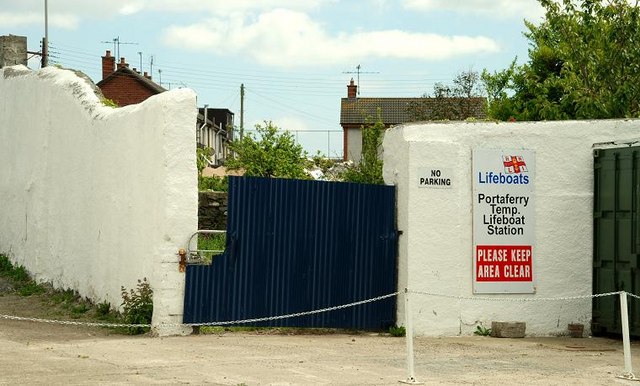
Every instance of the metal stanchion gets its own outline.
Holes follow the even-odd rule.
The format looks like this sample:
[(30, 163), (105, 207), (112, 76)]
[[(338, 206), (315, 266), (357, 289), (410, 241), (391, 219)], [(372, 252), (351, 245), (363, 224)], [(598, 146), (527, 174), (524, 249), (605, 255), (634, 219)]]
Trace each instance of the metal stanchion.
[(405, 315), (406, 335), (405, 337), (407, 349), (407, 364), (408, 378), (405, 380), (399, 380), (400, 383), (417, 385), (418, 384), (422, 384), (422, 382), (418, 382), (415, 377), (414, 366), (414, 352), (413, 341), (414, 335), (413, 330), (412, 315), (411, 311), (410, 302), (409, 292), (406, 287), (404, 292), (405, 298)]
[(629, 380), (640, 381), (634, 374), (633, 371), (631, 358), (630, 337), (629, 330), (628, 313), (627, 294), (624, 290), (619, 293), (620, 299), (621, 319), (622, 329), (623, 345), (625, 368), (625, 372), (617, 377), (619, 378)]

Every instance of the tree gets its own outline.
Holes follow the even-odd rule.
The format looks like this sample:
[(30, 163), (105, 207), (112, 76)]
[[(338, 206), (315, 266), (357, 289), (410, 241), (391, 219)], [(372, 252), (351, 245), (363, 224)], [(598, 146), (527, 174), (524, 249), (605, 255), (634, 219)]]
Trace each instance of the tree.
[(382, 119), (380, 107), (378, 108), (376, 121), (372, 125), (369, 118), (365, 119), (365, 124), (361, 127), (362, 133), (362, 157), (359, 163), (347, 169), (343, 177), (345, 181), (350, 182), (376, 184), (384, 184), (382, 173), (383, 162), (380, 158), (379, 154), (379, 150), (382, 143), (382, 137), (385, 130), (385, 126)]
[(196, 148), (196, 163), (198, 172), (198, 176), (201, 177), (204, 169), (209, 165), (211, 158), (213, 154), (213, 149), (209, 147), (205, 147), (201, 148)]
[(507, 70), (491, 73), (483, 71), (482, 78), (489, 95), (489, 113), (491, 117), (502, 120), (513, 118), (520, 120), (602, 119), (604, 118), (640, 117), (640, 33), (640, 13), (637, 0), (633, 5), (627, 0), (538, 0), (545, 9), (545, 19), (539, 26), (525, 21), (528, 30), (525, 34), (531, 44), (527, 63), (517, 66), (513, 63)]
[(407, 111), (411, 121), (438, 120), (462, 120), (473, 117), (477, 114), (475, 107), (477, 102), (473, 98), (481, 97), (482, 93), (480, 89), (480, 77), (478, 73), (472, 70), (460, 72), (453, 80), (453, 85), (450, 86), (440, 82), (434, 83), (434, 88), (433, 97), (426, 93), (418, 100), (410, 102)]
[(263, 125), (258, 124), (255, 126), (257, 134), (249, 133), (242, 138), (232, 142), (229, 147), (235, 155), (225, 161), (225, 166), (230, 170), (244, 169), (246, 176), (272, 177), (287, 178), (307, 178), (304, 168), (306, 160), (306, 155), (301, 145), (295, 143), (293, 136), (287, 131), (282, 132), (270, 122), (265, 121)]

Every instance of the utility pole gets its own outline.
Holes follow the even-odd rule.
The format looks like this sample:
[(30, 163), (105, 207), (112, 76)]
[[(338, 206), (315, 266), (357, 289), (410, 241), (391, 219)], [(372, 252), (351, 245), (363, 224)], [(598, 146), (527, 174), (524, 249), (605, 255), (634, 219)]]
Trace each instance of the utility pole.
[(44, 0), (45, 14), (45, 36), (43, 40), (42, 47), (42, 59), (41, 66), (43, 67), (47, 67), (48, 65), (48, 54), (49, 56), (48, 47), (48, 0)]
[(162, 86), (162, 76), (161, 78), (162, 70), (160, 69), (158, 69), (159, 77), (159, 85)]
[(244, 139), (243, 138), (244, 126), (244, 85), (242, 82), (240, 89), (240, 140)]
[(140, 65), (139, 69), (140, 73), (143, 73), (143, 58), (142, 54), (144, 54), (140, 51), (138, 52)]

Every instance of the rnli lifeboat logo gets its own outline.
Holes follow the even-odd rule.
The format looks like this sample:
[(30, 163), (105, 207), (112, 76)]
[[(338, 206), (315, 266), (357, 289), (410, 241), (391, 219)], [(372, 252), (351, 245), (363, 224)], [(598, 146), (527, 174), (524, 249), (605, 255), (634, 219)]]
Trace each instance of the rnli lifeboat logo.
[(523, 157), (519, 156), (505, 155), (503, 158), (504, 173), (508, 174), (518, 174), (529, 171), (527, 169), (526, 163)]

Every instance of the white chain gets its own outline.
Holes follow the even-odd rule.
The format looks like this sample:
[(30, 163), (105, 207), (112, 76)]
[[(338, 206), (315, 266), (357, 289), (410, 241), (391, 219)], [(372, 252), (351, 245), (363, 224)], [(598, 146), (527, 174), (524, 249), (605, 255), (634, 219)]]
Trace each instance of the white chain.
[[(583, 295), (563, 297), (548, 297), (526, 298), (515, 298), (493, 297), (474, 297), (432, 293), (423, 291), (410, 290), (406, 290), (407, 292), (415, 294), (461, 300), (490, 301), (519, 302), (548, 301), (560, 301), (575, 300), (595, 298), (616, 295), (618, 295), (624, 291), (611, 292), (591, 295)], [(639, 296), (628, 293), (626, 293), (632, 296), (640, 298)]]
[[(201, 323), (192, 323), (184, 324), (180, 323), (170, 324), (160, 324), (156, 327), (176, 327), (185, 326), (189, 327), (204, 326), (213, 326), (232, 325), (284, 319), (289, 318), (310, 315), (337, 310), (378, 301), (398, 295), (398, 291), (389, 294), (351, 303), (315, 310), (276, 316), (230, 321), (211, 322)], [(0, 314), (0, 319), (36, 322), (53, 324), (70, 325), (100, 327), (153, 327), (149, 324), (130, 324), (102, 323), (54, 320), (28, 317), (20, 317)]]
[(626, 294), (634, 298), (640, 299), (640, 296), (639, 296), (635, 294), (626, 292), (628, 293)]
[(81, 326), (102, 327), (151, 327), (151, 324), (123, 324), (113, 323), (91, 322), (67, 321), (63, 320), (59, 320), (43, 319), (31, 317), (22, 317), (6, 315), (0, 315), (0, 319), (23, 321), (46, 323), (52, 324), (71, 325)]
[[(178, 327), (182, 326), (191, 327), (232, 325), (277, 320), (310, 315), (338, 310), (378, 301), (398, 295), (399, 291), (389, 294), (351, 303), (315, 310), (268, 317), (255, 318), (231, 321), (208, 322), (202, 323), (190, 323), (160, 324), (156, 327)], [(516, 298), (492, 297), (476, 297), (441, 294), (405, 289), (408, 293), (459, 300), (488, 301), (522, 302), (541, 301), (561, 301), (586, 299), (617, 295), (625, 292), (623, 291), (610, 292), (591, 295), (585, 295), (562, 297)], [(22, 317), (0, 314), (0, 319), (56, 324), (65, 325), (118, 328), (118, 327), (131, 328), (139, 327), (144, 328), (151, 328), (152, 324), (128, 324), (93, 322), (87, 322), (56, 320), (27, 317)], [(632, 293), (626, 292), (626, 294), (634, 298), (640, 299), (640, 296)]]
[(295, 317), (304, 316), (326, 312), (337, 310), (373, 302), (396, 296), (397, 296), (399, 292), (396, 292), (365, 300), (342, 305), (330, 307), (322, 309), (276, 316), (259, 318), (248, 319), (233, 321), (212, 322), (183, 324), (185, 326), (213, 326), (228, 325), (250, 323), (283, 319)]

